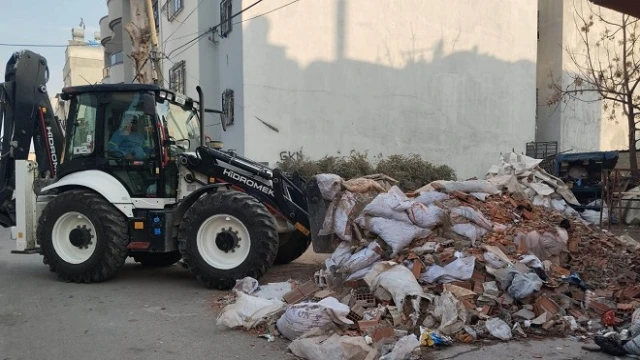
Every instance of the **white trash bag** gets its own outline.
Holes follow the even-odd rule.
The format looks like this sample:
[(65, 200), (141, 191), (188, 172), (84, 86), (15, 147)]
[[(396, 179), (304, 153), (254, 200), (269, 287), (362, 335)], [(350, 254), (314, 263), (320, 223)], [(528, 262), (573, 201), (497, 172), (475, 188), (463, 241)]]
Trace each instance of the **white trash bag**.
[(248, 330), (253, 328), (261, 323), (266, 319), (276, 314), (286, 306), (286, 303), (275, 299), (265, 299), (245, 294), (236, 290), (237, 297), (236, 302), (225, 307), (217, 319), (217, 325), (221, 325), (230, 328), (243, 327)]
[(276, 324), (278, 331), (285, 337), (290, 340), (294, 340), (313, 328), (323, 327), (333, 322), (339, 324), (353, 324), (352, 321), (346, 318), (350, 311), (349, 306), (341, 303), (333, 297), (328, 297), (316, 303), (301, 303), (289, 306), (285, 312), (279, 319)]

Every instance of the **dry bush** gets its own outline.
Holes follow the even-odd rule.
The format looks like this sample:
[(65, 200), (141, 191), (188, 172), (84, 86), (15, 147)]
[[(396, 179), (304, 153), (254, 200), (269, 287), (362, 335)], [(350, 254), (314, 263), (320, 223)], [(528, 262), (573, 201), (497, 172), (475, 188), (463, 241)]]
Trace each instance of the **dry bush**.
[(339, 175), (346, 180), (372, 174), (383, 173), (399, 181), (398, 186), (405, 191), (411, 191), (436, 180), (455, 180), (456, 176), (453, 169), (445, 165), (436, 166), (415, 154), (408, 155), (391, 155), (386, 158), (378, 156), (375, 166), (369, 159), (367, 154), (353, 151), (349, 155), (341, 157), (335, 156), (326, 156), (319, 160), (313, 160), (305, 156), (295, 159), (289, 158), (277, 163), (278, 168), (288, 173), (297, 172), (306, 180), (319, 173), (330, 173)]

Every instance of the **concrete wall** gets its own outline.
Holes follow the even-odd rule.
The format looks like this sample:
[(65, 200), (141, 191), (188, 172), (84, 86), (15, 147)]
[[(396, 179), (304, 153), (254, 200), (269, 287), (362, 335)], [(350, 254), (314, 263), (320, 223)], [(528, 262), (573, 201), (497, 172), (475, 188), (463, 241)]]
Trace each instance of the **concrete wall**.
[(66, 52), (66, 62), (64, 70), (64, 86), (95, 84), (101, 82), (103, 77), (104, 57), (104, 51), (102, 47), (95, 47), (87, 45), (88, 46), (68, 46)]
[[(525, 151), (525, 143), (535, 137), (536, 31), (537, 2), (488, 0), (480, 2), (453, 0), (443, 7), (440, 1), (412, 0), (393, 1), (383, 0), (328, 0), (299, 2), (242, 24), (242, 49), (229, 49), (229, 64), (221, 76), (238, 76), (237, 64), (242, 64), (242, 89), (236, 89), (236, 129), (244, 126), (244, 153), (249, 157), (275, 165), (282, 153), (301, 151), (312, 158), (348, 153), (352, 150), (367, 151), (373, 156), (378, 154), (417, 153), (432, 162), (452, 165), (461, 177), (482, 176), (500, 153), (512, 150)], [(247, 19), (286, 4), (287, 0), (273, 0), (243, 13), (242, 19)], [(224, 134), (227, 147), (238, 146)], [(231, 37), (240, 30), (235, 24)], [(254, 2), (243, 0), (243, 8)], [(231, 39), (221, 39), (221, 47)], [(278, 129), (273, 131), (261, 120)]]
[[(600, 12), (605, 19), (619, 22), (621, 14), (616, 12), (590, 4), (587, 0), (568, 0), (560, 2), (552, 0), (540, 0), (541, 34), (538, 62), (538, 87), (540, 91), (540, 101), (538, 127), (536, 134), (536, 141), (559, 141), (559, 151), (569, 151), (573, 152), (628, 149), (628, 128), (624, 116), (618, 110), (618, 116), (609, 120), (610, 113), (605, 110), (603, 101), (598, 100), (600, 96), (592, 91), (577, 95), (579, 100), (569, 99), (550, 107), (544, 106), (544, 102), (552, 95), (552, 90), (547, 88), (551, 80), (548, 76), (551, 69), (555, 78), (565, 89), (572, 84), (575, 75), (581, 71), (568, 54), (572, 53), (576, 54), (582, 68), (587, 67), (586, 47), (576, 26), (576, 15), (590, 16), (590, 8)], [(600, 35), (604, 29), (599, 20), (594, 20), (594, 25), (590, 32), (592, 39)], [(606, 59), (606, 54), (602, 51), (599, 55)], [(596, 47), (591, 45), (591, 51), (596, 51)], [(594, 53), (592, 59), (596, 60), (598, 55)]]

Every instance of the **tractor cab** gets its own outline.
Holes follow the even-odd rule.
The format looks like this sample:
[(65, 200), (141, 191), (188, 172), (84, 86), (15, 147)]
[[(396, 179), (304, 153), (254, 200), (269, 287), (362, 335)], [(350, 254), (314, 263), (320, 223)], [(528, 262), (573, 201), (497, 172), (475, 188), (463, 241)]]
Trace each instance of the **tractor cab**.
[(72, 87), (63, 90), (63, 99), (71, 100), (66, 125), (66, 137), (61, 161), (57, 171), (58, 179), (75, 172), (87, 170), (100, 170), (111, 175), (123, 184), (132, 198), (175, 198), (177, 189), (177, 167), (175, 162), (178, 155), (182, 153), (194, 153), (197, 147), (202, 146), (201, 121), (196, 102), (190, 98), (153, 85), (139, 84), (116, 84), (110, 85)]

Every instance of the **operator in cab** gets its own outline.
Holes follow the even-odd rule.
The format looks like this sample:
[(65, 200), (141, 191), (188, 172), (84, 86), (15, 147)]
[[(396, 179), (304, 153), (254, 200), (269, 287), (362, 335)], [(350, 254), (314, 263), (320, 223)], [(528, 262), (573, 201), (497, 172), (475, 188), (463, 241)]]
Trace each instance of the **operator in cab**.
[(140, 120), (138, 115), (133, 118), (128, 126), (115, 132), (108, 144), (108, 151), (118, 157), (140, 161), (148, 159), (152, 148), (146, 145), (146, 138), (144, 133), (140, 129)]

